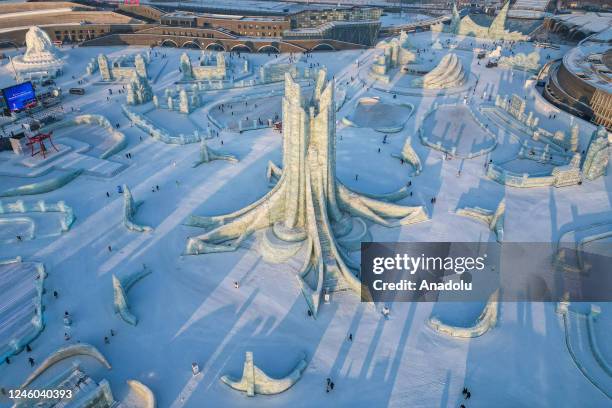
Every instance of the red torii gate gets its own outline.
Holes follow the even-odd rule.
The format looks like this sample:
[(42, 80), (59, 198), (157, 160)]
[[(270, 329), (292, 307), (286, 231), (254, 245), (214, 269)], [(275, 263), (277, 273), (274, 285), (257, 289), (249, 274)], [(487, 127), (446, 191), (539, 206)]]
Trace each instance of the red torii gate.
[[(31, 156), (33, 157), (38, 154), (42, 153), (43, 158), (46, 158), (47, 149), (44, 143), (45, 140), (48, 140), (52, 147), (58, 152), (60, 151), (57, 148), (53, 143), (52, 139), (52, 135), (53, 131), (48, 133), (40, 133), (34, 136), (28, 137), (28, 141), (26, 145), (31, 147)], [(38, 144), (39, 147), (37, 151), (35, 151), (34, 144)]]

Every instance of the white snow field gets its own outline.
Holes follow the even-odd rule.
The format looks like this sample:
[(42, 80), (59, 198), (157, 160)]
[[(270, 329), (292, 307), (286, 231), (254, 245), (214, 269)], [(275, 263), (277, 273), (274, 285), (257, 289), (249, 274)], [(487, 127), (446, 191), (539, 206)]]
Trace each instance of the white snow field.
[[(139, 380), (154, 392), (158, 407), (457, 407), (463, 402), (462, 387), (470, 387), (469, 407), (609, 407), (612, 380), (600, 366), (582, 330), (586, 323), (570, 316), (569, 337), (574, 353), (569, 353), (564, 320), (555, 303), (501, 303), (497, 324), (480, 337), (469, 339), (452, 338), (431, 329), (426, 323), (432, 314), (451, 325), (471, 326), (484, 304), (392, 303), (389, 321), (380, 316), (382, 305), (361, 303), (357, 294), (349, 291), (332, 293), (329, 305), (322, 303), (316, 320), (307, 316), (307, 306), (295, 275), (303, 261), (297, 257), (279, 265), (266, 262), (259, 254), (254, 235), (235, 252), (184, 256), (187, 238), (201, 233), (199, 229), (182, 225), (190, 215), (217, 215), (239, 210), (261, 198), (271, 189), (265, 175), (269, 161), (281, 166), (281, 135), (271, 128), (242, 132), (224, 130), (206, 142), (209, 148), (238, 157), (238, 163), (220, 160), (191, 167), (200, 157), (200, 143), (165, 144), (130, 124), (121, 109), (126, 95), (118, 93), (121, 83), (98, 85), (99, 73), (85, 77), (87, 61), (102, 52), (110, 56), (148, 51), (140, 47), (60, 48), (66, 56), (64, 74), (56, 80), (61, 89), (83, 86), (85, 96), (63, 94), (66, 118), (79, 114), (101, 114), (125, 136), (126, 148), (102, 160), (99, 156), (111, 143), (97, 126), (79, 125), (56, 131), (59, 152), (27, 168), (12, 152), (0, 153), (0, 195), (9, 190), (17, 195), (0, 199), (63, 201), (74, 210), (75, 221), (69, 231), (56, 236), (0, 244), (0, 261), (22, 256), (24, 262), (42, 262), (47, 273), (43, 298), (45, 328), (31, 344), (32, 353), (23, 351), (0, 364), (0, 387), (17, 388), (32, 371), (27, 358), (40, 362), (60, 347), (81, 342), (96, 346), (112, 365), (111, 371), (81, 359), (85, 371), (97, 381), (107, 378), (118, 402), (130, 393), (127, 379)], [(455, 209), (469, 205), (493, 209), (505, 198), (505, 242), (556, 242), (565, 231), (612, 220), (612, 174), (571, 187), (509, 188), (486, 178), (484, 166), (490, 157), (509, 160), (516, 156), (520, 143), (505, 129), (495, 133), (498, 145), (493, 152), (470, 159), (444, 160), (444, 154), (421, 144), (417, 131), (434, 104), (473, 109), (488, 102), (488, 95), (526, 95), (527, 111), (534, 111), (547, 131), (568, 130), (571, 122), (579, 122), (581, 150), (595, 127), (550, 106), (526, 81), (528, 73), (479, 65), (471, 48), (493, 45), (470, 38), (466, 47), (454, 50), (474, 80), (465, 91), (443, 90), (426, 95), (408, 92), (393, 95), (377, 88), (366, 75), (378, 49), (313, 54), (304, 64), (324, 65), (348, 98), (337, 114), (337, 178), (351, 189), (368, 194), (389, 193), (412, 183), (410, 195), (398, 203), (411, 206), (425, 205), (431, 220), (414, 225), (392, 228), (369, 226), (374, 241), (496, 241), (495, 235), (486, 225), (455, 214)], [(341, 122), (364, 96), (414, 106), (401, 130), (382, 144), (383, 135), (371, 128), (350, 127)], [(286, 377), (305, 354), (308, 364), (300, 380), (283, 394), (248, 397), (220, 382), (223, 375), (240, 379), (247, 350), (253, 353), (257, 367), (271, 377)], [(173, 135), (208, 129), (207, 108), (218, 102), (259, 92), (247, 88), (209, 92), (206, 105), (187, 116), (165, 110), (150, 110), (146, 116)], [(443, 138), (451, 137), (466, 151), (482, 142), (482, 133), (461, 113), (438, 110), (425, 127)], [(115, 314), (112, 276), (127, 276), (143, 269), (143, 265), (152, 272), (129, 290), (129, 311), (139, 318), (137, 326), (128, 325)], [(161, 67), (161, 53), (167, 62), (151, 84), (157, 95), (180, 79), (179, 49), (155, 48), (152, 52), (153, 63)], [(612, 303), (599, 303), (601, 312), (593, 328), (601, 355), (611, 364)], [(126, 184), (141, 203), (137, 215), (137, 223), (154, 228), (148, 233), (133, 232), (124, 227), (124, 199), (116, 187)], [(279, 97), (241, 108), (238, 117), (280, 114)], [(396, 159), (409, 135), (424, 171), (413, 178), (411, 167)], [(5, 301), (22, 293), (21, 286), (4, 286), (0, 296), (0, 328), (12, 319), (13, 305)], [(429, 32), (408, 35), (414, 46), (427, 50), (437, 35)], [(514, 50), (558, 57), (564, 52), (518, 44)], [(43, 374), (35, 384), (45, 384), (72, 363), (64, 361)], [(0, 88), (14, 83), (9, 64), (0, 65)], [(70, 311), (73, 321), (68, 342), (64, 339), (63, 312)], [(265, 55), (246, 55), (255, 68), (276, 58)], [(336, 383), (333, 392), (324, 392), (328, 376)], [(232, 117), (224, 113), (217, 118), (232, 128)], [(191, 363), (197, 362), (202, 375), (192, 376)], [(152, 109), (151, 102), (134, 110)], [(0, 407), (10, 406), (9, 401), (0, 399)], [(15, 188), (36, 184), (35, 190)], [(451, 37), (439, 33), (442, 42)]]

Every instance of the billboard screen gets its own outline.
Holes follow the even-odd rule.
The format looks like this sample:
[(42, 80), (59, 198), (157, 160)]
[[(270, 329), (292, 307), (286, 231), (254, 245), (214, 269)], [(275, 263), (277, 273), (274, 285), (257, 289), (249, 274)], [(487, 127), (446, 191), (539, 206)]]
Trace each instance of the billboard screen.
[(23, 109), (30, 103), (36, 100), (35, 92), (33, 86), (31, 82), (26, 82), (9, 87), (3, 89), (2, 92), (5, 101), (10, 111), (18, 111)]

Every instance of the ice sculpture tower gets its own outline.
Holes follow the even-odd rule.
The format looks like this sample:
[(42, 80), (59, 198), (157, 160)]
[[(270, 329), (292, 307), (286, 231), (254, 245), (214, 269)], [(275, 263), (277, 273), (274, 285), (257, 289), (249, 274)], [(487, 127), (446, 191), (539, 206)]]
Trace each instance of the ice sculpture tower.
[(48, 72), (50, 76), (54, 76), (56, 71), (62, 67), (63, 63), (59, 50), (53, 44), (48, 34), (37, 26), (32, 26), (25, 35), (26, 49), (24, 55), (13, 58), (13, 63), (16, 70), (22, 72), (43, 71)]
[(600, 126), (597, 130), (593, 132), (586, 154), (582, 170), (585, 177), (590, 180), (593, 180), (606, 174), (609, 160), (609, 145), (607, 132), (603, 126)]
[(298, 275), (302, 291), (312, 312), (316, 317), (322, 292), (345, 289), (360, 291), (361, 285), (358, 273), (359, 265), (348, 256), (346, 252), (368, 236), (364, 219), (390, 227), (423, 221), (428, 218), (423, 207), (409, 207), (376, 200), (351, 191), (336, 179), (335, 170), (336, 165), (334, 81), (326, 81), (326, 71), (321, 69), (313, 90), (307, 90), (293, 80), (290, 74), (285, 74), (285, 94), (283, 100), (283, 170), (270, 163), (267, 176), (279, 180), (272, 190), (258, 201), (231, 214), (209, 217), (191, 216), (186, 224), (209, 229), (206, 233), (188, 239), (186, 254), (197, 254), (235, 250), (245, 238), (255, 231), (269, 227), (262, 240), (262, 246), (280, 261), (298, 253), (291, 248), (306, 246), (306, 259)]

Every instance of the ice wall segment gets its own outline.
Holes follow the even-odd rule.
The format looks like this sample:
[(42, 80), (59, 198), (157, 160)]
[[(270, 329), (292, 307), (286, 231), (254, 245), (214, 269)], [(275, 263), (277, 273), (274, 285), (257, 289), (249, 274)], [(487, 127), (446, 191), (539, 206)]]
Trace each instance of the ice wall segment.
[(124, 277), (118, 278), (114, 273), (112, 276), (112, 280), (114, 296), (114, 311), (127, 323), (136, 326), (138, 322), (138, 319), (130, 310), (127, 297), (128, 292), (136, 282), (143, 278), (152, 272), (143, 264), (143, 269), (139, 271), (133, 272)]
[(0, 260), (0, 317), (2, 317), (2, 329), (0, 333), (0, 364), (4, 364), (6, 359), (20, 352), (25, 346), (38, 337), (44, 328), (45, 324), (43, 311), (42, 296), (44, 289), (44, 281), (47, 275), (43, 264), (35, 262), (22, 262), (21, 256), (13, 259)]
[(132, 195), (128, 187), (124, 183), (123, 187), (124, 207), (124, 212), (123, 221), (126, 228), (131, 231), (136, 232), (148, 232), (153, 231), (153, 228), (148, 226), (136, 223), (133, 219), (136, 213), (138, 208), (142, 203), (142, 201), (135, 202)]

